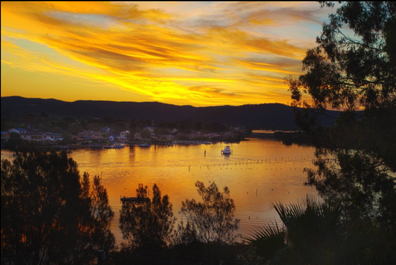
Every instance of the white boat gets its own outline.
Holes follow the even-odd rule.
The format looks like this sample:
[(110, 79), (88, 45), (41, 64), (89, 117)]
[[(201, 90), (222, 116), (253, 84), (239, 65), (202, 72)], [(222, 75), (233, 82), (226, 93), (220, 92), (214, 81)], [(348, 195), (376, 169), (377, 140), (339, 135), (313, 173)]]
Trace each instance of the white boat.
[(125, 146), (121, 144), (116, 144), (116, 146), (115, 144), (113, 148), (124, 148)]
[(141, 144), (140, 143), (139, 147), (149, 147), (152, 145), (145, 143)]
[(227, 146), (223, 149), (225, 150), (222, 150), (222, 154), (224, 155), (228, 155), (231, 154), (231, 150), (229, 146)]

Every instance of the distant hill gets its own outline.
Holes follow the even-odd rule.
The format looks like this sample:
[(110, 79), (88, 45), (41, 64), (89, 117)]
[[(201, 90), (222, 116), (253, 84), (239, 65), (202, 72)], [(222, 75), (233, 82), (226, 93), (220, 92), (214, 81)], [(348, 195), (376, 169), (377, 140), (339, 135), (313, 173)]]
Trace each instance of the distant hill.
[[(102, 101), (82, 101), (68, 102), (52, 99), (40, 99), (26, 98), (14, 96), (14, 97), (1, 97), (1, 113), (2, 117), (11, 117), (26, 113), (39, 114), (43, 111), (52, 116), (81, 118), (88, 117), (98, 118), (103, 117), (107, 117), (125, 119), (139, 119), (173, 121), (189, 120), (207, 122), (216, 122), (235, 125), (239, 125), (252, 126), (264, 128), (292, 129), (296, 127), (292, 108), (282, 104), (268, 104), (233, 106), (199, 107), (187, 106), (179, 106), (155, 102), (124, 102)], [(335, 120), (323, 115), (323, 123), (331, 123)], [(340, 113), (336, 111), (328, 111), (327, 115), (335, 117)]]

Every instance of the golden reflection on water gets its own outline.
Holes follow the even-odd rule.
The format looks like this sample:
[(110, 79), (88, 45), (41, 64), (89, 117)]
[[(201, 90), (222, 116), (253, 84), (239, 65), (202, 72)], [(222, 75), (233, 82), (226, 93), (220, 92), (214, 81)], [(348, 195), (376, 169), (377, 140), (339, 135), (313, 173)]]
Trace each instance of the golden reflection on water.
[[(221, 190), (227, 185), (230, 190), (230, 194), (236, 205), (235, 217), (241, 219), (239, 233), (245, 236), (258, 225), (279, 220), (275, 212), (271, 207), (273, 202), (289, 203), (304, 199), (308, 193), (317, 194), (315, 190), (302, 184), (307, 178), (302, 168), (312, 166), (314, 151), (313, 147), (293, 145), (287, 146), (276, 140), (252, 138), (248, 141), (244, 141), (239, 143), (183, 146), (179, 145), (169, 146), (152, 146), (148, 148), (134, 147), (126, 147), (122, 149), (87, 150), (74, 150), (70, 155), (78, 164), (80, 174), (87, 171), (91, 177), (95, 175), (102, 176), (103, 184), (107, 190), (110, 203), (115, 213), (112, 229), (118, 243), (122, 242), (122, 234), (118, 227), (119, 211), (121, 209), (120, 196), (136, 196), (136, 189), (139, 183), (149, 186), (150, 192), (154, 183), (158, 185), (163, 195), (167, 194), (173, 206), (174, 213), (180, 222), (181, 217), (178, 213), (181, 207), (181, 202), (188, 198), (200, 199), (195, 187), (195, 181), (202, 181), (207, 185), (214, 181)], [(231, 146), (232, 154), (228, 156), (221, 155), (221, 151), (227, 145)]]

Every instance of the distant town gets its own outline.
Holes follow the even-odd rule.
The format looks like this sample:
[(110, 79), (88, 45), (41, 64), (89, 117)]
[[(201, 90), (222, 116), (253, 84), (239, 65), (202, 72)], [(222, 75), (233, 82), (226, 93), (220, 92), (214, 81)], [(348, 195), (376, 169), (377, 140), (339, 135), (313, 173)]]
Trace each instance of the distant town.
[[(244, 126), (230, 126), (214, 122), (205, 125), (201, 122), (193, 123), (187, 121), (179, 122), (157, 122), (145, 120), (121, 121), (114, 120), (110, 118), (103, 118), (84, 120), (80, 120), (68, 117), (68, 118), (49, 117), (47, 114), (43, 113), (34, 119), (35, 123), (28, 123), (27, 126), (13, 127), (1, 131), (1, 140), (2, 148), (18, 151), (22, 151), (32, 145), (39, 148), (53, 148), (64, 149), (93, 148), (97, 149), (104, 148), (121, 148), (128, 145), (150, 146), (151, 144), (162, 145), (185, 144), (210, 144), (214, 142), (239, 142), (252, 132)], [(98, 127), (103, 123), (112, 123), (113, 126)], [(41, 130), (52, 126), (54, 130)], [(2, 129), (8, 125), (2, 122)], [(8, 124), (15, 123), (8, 120)]]

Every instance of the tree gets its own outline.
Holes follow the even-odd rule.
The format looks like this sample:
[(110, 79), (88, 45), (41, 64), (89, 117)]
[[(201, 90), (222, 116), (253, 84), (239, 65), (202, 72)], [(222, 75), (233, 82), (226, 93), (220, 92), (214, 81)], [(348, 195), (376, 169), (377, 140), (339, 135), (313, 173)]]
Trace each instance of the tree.
[(143, 184), (139, 184), (137, 191), (137, 202), (126, 202), (123, 204), (120, 216), (120, 227), (124, 238), (127, 242), (123, 244), (123, 249), (129, 251), (129, 252), (137, 249), (142, 250), (158, 251), (167, 246), (170, 241), (173, 228), (176, 218), (173, 217), (172, 209), (172, 205), (169, 201), (168, 195), (161, 196), (160, 190), (155, 183), (153, 186), (152, 200), (148, 200), (147, 192), (147, 186), (144, 187)]
[(213, 123), (206, 124), (204, 127), (205, 131), (210, 132), (224, 132), (228, 130), (229, 129), (227, 125), (221, 124), (217, 122), (211, 122)]
[[(396, 261), (392, 251), (396, 244), (391, 238), (396, 236), (396, 179), (394, 175), (396, 170), (396, 142), (391, 135), (396, 135), (396, 48), (395, 44), (396, 28), (396, 3), (384, 1), (360, 1), (356, 2), (341, 2), (337, 12), (329, 15), (330, 23), (324, 24), (321, 36), (317, 38), (318, 47), (308, 50), (303, 62), (303, 70), (307, 72), (296, 80), (288, 79), (289, 87), (292, 94), (293, 105), (304, 109), (295, 108), (296, 120), (299, 126), (313, 138), (316, 147), (315, 169), (307, 169), (308, 177), (306, 185), (314, 186), (325, 200), (339, 202), (344, 211), (344, 218), (353, 220), (370, 221), (391, 236), (383, 239), (383, 250), (388, 260)], [(342, 110), (333, 127), (320, 127), (316, 118), (328, 107)], [(309, 94), (312, 100), (311, 104), (301, 98), (303, 94)], [(355, 36), (350, 36), (341, 29), (348, 26)], [(322, 6), (335, 7), (331, 2), (322, 2)]]
[[(258, 257), (259, 262), (265, 264), (376, 264), (375, 261), (371, 260), (370, 253), (378, 248), (378, 233), (372, 224), (353, 221), (347, 221), (343, 220), (343, 211), (341, 205), (328, 202), (321, 203), (307, 196), (306, 202), (301, 203), (286, 205), (279, 203), (273, 205), (285, 227), (280, 227), (277, 223), (264, 225), (264, 226), (255, 230), (247, 240), (251, 252), (253, 256)], [(383, 264), (383, 259), (379, 264)]]
[(182, 222), (179, 228), (181, 237), (190, 238), (206, 243), (212, 242), (227, 243), (232, 243), (240, 236), (235, 233), (239, 226), (239, 219), (234, 219), (235, 205), (233, 199), (230, 198), (230, 192), (228, 187), (224, 187), (223, 193), (219, 191), (216, 184), (213, 182), (206, 188), (203, 182), (197, 181), (195, 185), (199, 194), (203, 200), (202, 202), (198, 202), (193, 199), (182, 202), (181, 214), (188, 220), (185, 226)]
[(114, 248), (115, 240), (113, 235), (110, 231), (110, 223), (114, 215), (108, 203), (107, 192), (100, 182), (99, 177), (94, 177), (92, 188), (90, 182), (88, 173), (84, 173), (82, 180), (79, 174), (76, 162), (67, 156), (65, 152), (58, 154), (54, 152), (48, 154), (36, 152), (17, 156), (14, 161), (1, 160), (1, 241), (2, 263), (13, 264), (91, 264), (96, 258), (96, 254), (99, 249), (110, 251)]
[(183, 120), (178, 122), (178, 129), (183, 132), (190, 132), (192, 130), (193, 126), (190, 121), (187, 120)]
[(204, 127), (202, 122), (200, 121), (198, 122), (194, 125), (194, 130), (197, 131), (201, 131)]
[(10, 139), (21, 139), (21, 137), (19, 133), (11, 132), (10, 133)]
[(141, 131), (141, 137), (144, 139), (151, 139), (151, 133), (148, 129), (144, 129), (146, 130)]
[(235, 203), (230, 197), (230, 190), (225, 186), (223, 192), (219, 191), (216, 184), (213, 182), (206, 188), (203, 182), (197, 181), (195, 185), (199, 194), (202, 198), (202, 202), (198, 202), (194, 199), (183, 201), (182, 204), (181, 213), (187, 222), (180, 222), (174, 236), (173, 250), (180, 253), (181, 252), (194, 258), (202, 264), (240, 264), (240, 255), (244, 247), (235, 241), (241, 236), (236, 233), (239, 226), (240, 219), (234, 219)]
[(69, 125), (74, 123), (77, 121), (72, 117), (64, 117), (63, 116), (62, 121)]
[(171, 133), (172, 132), (168, 129), (164, 127), (157, 127), (155, 130), (155, 134), (157, 137), (163, 135), (167, 135)]
[(115, 134), (119, 134), (119, 133), (128, 129), (129, 125), (128, 123), (122, 120), (117, 120), (116, 122), (111, 125), (111, 127), (113, 131)]
[[(307, 73), (300, 76), (298, 80), (289, 79), (289, 85), (292, 95), (294, 106), (307, 106), (306, 110), (296, 112), (299, 125), (317, 139), (316, 143), (318, 148), (317, 170), (308, 170), (308, 185), (316, 186), (321, 194), (326, 197), (335, 195), (350, 206), (357, 206), (355, 210), (366, 217), (375, 217), (384, 224), (396, 223), (396, 208), (388, 203), (392, 198), (396, 198), (396, 186), (392, 172), (396, 171), (396, 142), (390, 137), (396, 133), (396, 73), (394, 37), (396, 33), (396, 2), (343, 2), (335, 14), (330, 14), (330, 24), (324, 24), (321, 36), (317, 38), (318, 47), (308, 51), (303, 63), (303, 68)], [(318, 127), (310, 110), (315, 109), (324, 109), (328, 106), (345, 110), (336, 121), (335, 126), (324, 130)], [(357, 36), (352, 38), (340, 30), (345, 23)], [(302, 93), (308, 93), (312, 99), (312, 106), (302, 100)], [(365, 202), (378, 198), (379, 207)], [(334, 6), (330, 2), (321, 5)], [(329, 157), (334, 159), (334, 163), (330, 163)], [(384, 209), (395, 214), (385, 213)], [(361, 107), (364, 111), (356, 112)], [(333, 167), (338, 164), (341, 168)], [(383, 220), (386, 214), (388, 218)]]
[(74, 135), (77, 135), (78, 133), (83, 131), (83, 129), (80, 125), (73, 123), (72, 125), (71, 123), (67, 129), (67, 131)]
[(49, 116), (46, 112), (42, 111), (41, 110), (39, 117), (43, 119), (47, 119)]
[[(396, 93), (396, 61), (395, 57), (396, 51), (395, 43), (396, 29), (396, 3), (384, 1), (359, 1), (357, 2), (343, 2), (335, 14), (329, 15), (330, 23), (323, 25), (323, 32), (317, 39), (318, 47), (309, 50), (303, 61), (303, 69), (308, 72), (304, 75), (300, 76), (299, 80), (290, 87), (294, 104), (300, 103), (302, 92), (309, 93), (312, 97), (314, 107), (325, 108), (329, 105), (334, 108), (342, 107), (352, 111), (358, 106), (362, 106), (368, 109), (374, 109), (380, 107), (394, 106)], [(349, 36), (340, 29), (346, 25), (355, 33), (354, 37)], [(322, 8), (325, 4), (331, 8), (335, 4), (322, 2)]]

